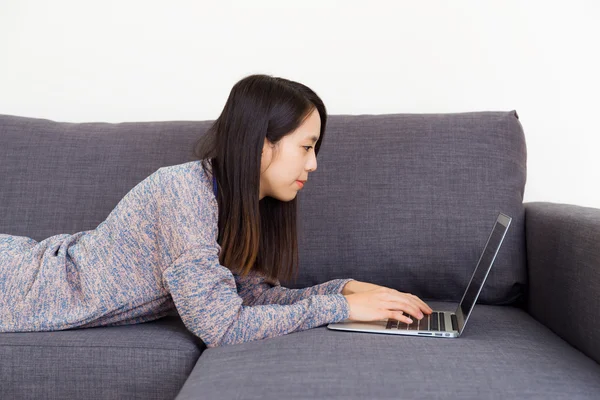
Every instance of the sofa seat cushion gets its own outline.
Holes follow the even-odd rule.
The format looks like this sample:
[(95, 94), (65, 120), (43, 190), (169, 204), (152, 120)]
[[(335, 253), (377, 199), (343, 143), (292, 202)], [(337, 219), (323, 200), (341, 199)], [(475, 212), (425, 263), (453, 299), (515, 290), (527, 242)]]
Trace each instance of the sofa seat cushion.
[[(204, 398), (238, 399), (395, 399), (400, 398), (423, 399), (457, 398), (466, 399), (499, 398), (561, 398), (596, 399), (600, 390), (600, 366), (564, 341), (518, 307), (477, 304), (461, 337), (455, 339), (403, 336), (335, 331), (322, 327), (268, 339), (209, 349), (203, 352), (197, 364), (176, 399), (181, 400)], [(455, 310), (456, 304), (430, 301), (429, 305), (435, 310)]]
[(0, 387), (0, 399), (80, 398), (109, 399), (173, 399), (181, 388), (205, 347), (203, 343), (187, 330), (178, 316), (170, 316), (147, 323), (109, 327), (102, 327), (48, 332), (0, 333), (0, 375), (2, 383)]

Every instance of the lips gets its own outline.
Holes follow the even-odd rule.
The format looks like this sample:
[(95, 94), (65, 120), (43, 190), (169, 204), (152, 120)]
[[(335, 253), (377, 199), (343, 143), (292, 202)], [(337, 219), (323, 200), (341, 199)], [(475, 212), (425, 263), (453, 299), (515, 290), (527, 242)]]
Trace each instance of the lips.
[(296, 183), (302, 188), (304, 185), (305, 180), (304, 182), (302, 181), (297, 180)]

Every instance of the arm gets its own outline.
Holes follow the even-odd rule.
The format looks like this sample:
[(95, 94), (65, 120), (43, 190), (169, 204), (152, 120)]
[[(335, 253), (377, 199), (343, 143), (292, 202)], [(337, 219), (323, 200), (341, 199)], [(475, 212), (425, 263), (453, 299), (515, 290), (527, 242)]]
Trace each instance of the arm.
[(231, 271), (219, 263), (219, 245), (207, 245), (185, 252), (170, 266), (163, 273), (163, 280), (187, 329), (203, 340), (207, 347), (214, 347), (240, 343), (274, 337), (309, 329), (333, 322), (338, 322), (349, 317), (349, 306), (344, 296), (340, 293), (311, 295), (291, 305), (265, 305), (247, 306), (242, 304), (244, 300), (237, 293), (235, 279)]
[(341, 294), (346, 284), (355, 279), (335, 279), (311, 287), (300, 289), (290, 289), (281, 286), (278, 279), (274, 285), (267, 282), (265, 276), (252, 270), (248, 275), (244, 277), (234, 274), (235, 279), (239, 296), (244, 300), (243, 305), (263, 305), (270, 304), (289, 305), (308, 298), (315, 295)]
[(600, 363), (600, 319), (598, 318), (600, 306), (600, 228), (600, 209), (573, 205), (542, 202), (525, 203), (525, 228), (529, 284), (528, 289), (527, 310), (534, 318), (548, 327), (566, 341), (596, 361)]
[(159, 236), (172, 258), (161, 273), (164, 287), (170, 293), (176, 308), (187, 329), (203, 340), (208, 348), (268, 338), (313, 328), (332, 322), (338, 322), (349, 317), (349, 303), (341, 293), (309, 296), (291, 305), (263, 305), (247, 306), (238, 294), (235, 279), (231, 271), (219, 262), (220, 246), (217, 241), (218, 235), (218, 208), (213, 206), (211, 186), (197, 168), (186, 164), (162, 169), (155, 176), (153, 189), (156, 197), (156, 213), (161, 219)]

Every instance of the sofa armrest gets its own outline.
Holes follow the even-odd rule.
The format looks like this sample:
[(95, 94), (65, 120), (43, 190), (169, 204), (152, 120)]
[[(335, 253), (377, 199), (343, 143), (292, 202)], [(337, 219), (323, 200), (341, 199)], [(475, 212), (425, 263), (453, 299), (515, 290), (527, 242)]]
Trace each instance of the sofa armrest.
[(527, 312), (583, 353), (600, 363), (600, 209), (564, 204), (544, 202), (525, 203), (525, 227), (527, 251), (528, 281)]

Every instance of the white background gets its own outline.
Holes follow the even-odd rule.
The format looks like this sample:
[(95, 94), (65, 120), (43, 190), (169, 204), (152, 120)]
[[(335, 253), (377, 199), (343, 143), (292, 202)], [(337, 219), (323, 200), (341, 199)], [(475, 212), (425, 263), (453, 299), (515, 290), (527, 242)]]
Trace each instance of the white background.
[(0, 2), (0, 113), (72, 122), (103, 122), (216, 119), (236, 81), (254, 72), (283, 77), (307, 84), (322, 97), (330, 114), (430, 113), (517, 110), (527, 138), (528, 172), (524, 201), (548, 201), (600, 208), (599, 92), (600, 3), (596, 1), (347, 1), (305, 0), (299, 2), (279, 1), (130, 1), (4, 0)]

